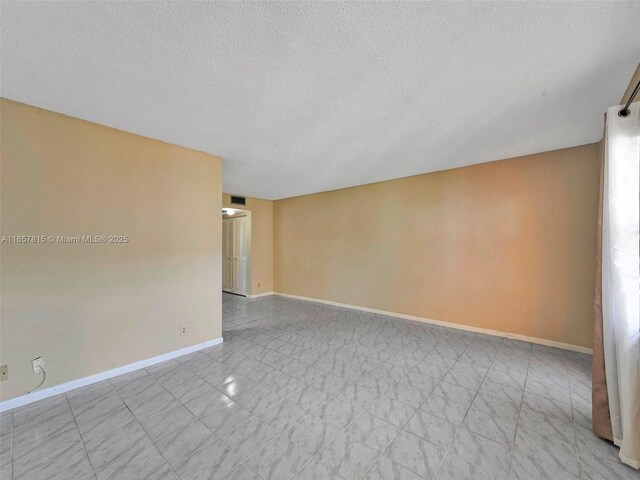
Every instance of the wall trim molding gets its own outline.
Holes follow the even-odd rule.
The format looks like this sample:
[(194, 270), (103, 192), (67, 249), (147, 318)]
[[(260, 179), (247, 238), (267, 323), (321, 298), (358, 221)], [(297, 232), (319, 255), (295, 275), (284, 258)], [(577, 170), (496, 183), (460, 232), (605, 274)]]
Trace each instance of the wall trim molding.
[(219, 337), (205, 342), (186, 347), (163, 354), (92, 375), (60, 384), (41, 390), (36, 391), (0, 402), (0, 413), (47, 398), (64, 393), (124, 374), (138, 370), (191, 353), (223, 343), (223, 338)]
[(274, 295), (298, 300), (329, 305), (339, 307), (399, 318), (414, 321), (479, 333), (511, 339), (519, 340), (540, 345), (553, 347), (575, 352), (589, 354), (593, 353), (591, 348), (584, 347), (541, 338), (522, 335), (460, 324), (393, 312), (386, 311), (320, 299), (278, 292), (273, 292)]
[(247, 298), (253, 299), (255, 298), (259, 298), (267, 296), (271, 296), (275, 294), (274, 293), (273, 291), (268, 291), (270, 292), (258, 293), (260, 294), (247, 295)]

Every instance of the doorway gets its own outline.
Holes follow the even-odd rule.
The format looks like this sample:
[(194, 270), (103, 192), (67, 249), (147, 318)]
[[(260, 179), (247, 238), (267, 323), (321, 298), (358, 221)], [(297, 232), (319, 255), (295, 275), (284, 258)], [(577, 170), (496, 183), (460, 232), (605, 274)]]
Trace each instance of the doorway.
[(222, 253), (223, 251), (222, 280), (222, 288), (224, 292), (247, 296), (250, 275), (249, 274), (250, 238), (251, 220), (249, 211), (227, 208), (223, 208), (223, 226), (222, 230), (223, 238)]

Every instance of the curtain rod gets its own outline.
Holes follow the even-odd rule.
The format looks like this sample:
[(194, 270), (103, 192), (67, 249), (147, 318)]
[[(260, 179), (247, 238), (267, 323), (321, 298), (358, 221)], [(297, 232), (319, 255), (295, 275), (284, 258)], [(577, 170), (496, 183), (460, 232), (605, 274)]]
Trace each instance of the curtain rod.
[(624, 107), (618, 113), (619, 116), (623, 118), (628, 116), (630, 112), (629, 109), (630, 105), (640, 90), (640, 81), (639, 79), (638, 83), (635, 88), (632, 92), (629, 98)]

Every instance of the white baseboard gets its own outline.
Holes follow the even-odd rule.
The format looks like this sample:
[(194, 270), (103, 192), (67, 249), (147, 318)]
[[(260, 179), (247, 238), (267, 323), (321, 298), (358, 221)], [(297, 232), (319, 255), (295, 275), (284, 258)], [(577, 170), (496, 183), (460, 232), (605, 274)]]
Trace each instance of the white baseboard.
[(251, 295), (246, 295), (248, 296), (246, 297), (251, 299), (269, 296), (275, 295), (273, 291), (269, 291), (271, 292), (267, 292)]
[(0, 412), (6, 411), (44, 399), (121, 375), (144, 368), (191, 353), (223, 343), (223, 337), (218, 338), (153, 357), (116, 368), (86, 377), (74, 380), (41, 390), (30, 393), (0, 402)]
[(548, 346), (581, 353), (592, 354), (592, 349), (585, 347), (550, 340), (494, 330), (454, 323), (442, 321), (410, 315), (397, 313), (330, 301), (278, 292), (274, 292), (273, 295), (299, 300), (329, 305), (377, 314), (442, 326), (467, 331), (518, 340), (541, 345)]

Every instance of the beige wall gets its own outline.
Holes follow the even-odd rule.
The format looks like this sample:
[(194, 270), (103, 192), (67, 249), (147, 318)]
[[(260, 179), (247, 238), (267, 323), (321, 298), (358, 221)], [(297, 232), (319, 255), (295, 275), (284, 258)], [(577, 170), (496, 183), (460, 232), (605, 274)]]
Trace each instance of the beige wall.
[(596, 229), (598, 187), (598, 144), (594, 144), (346, 189), (274, 201), (274, 283), (275, 291), (523, 335), (586, 347), (592, 346), (593, 295), (595, 276)]
[(230, 203), (230, 195), (225, 193), (222, 197), (223, 206), (251, 211), (251, 265), (250, 272), (251, 278), (249, 294), (254, 295), (273, 291), (273, 201), (246, 197), (246, 206), (234, 205)]
[[(129, 235), (128, 244), (1, 244), (1, 362), (9, 365), (9, 379), (0, 385), (2, 400), (18, 396), (37, 386), (41, 377), (31, 371), (31, 359), (43, 355), (49, 374), (44, 388), (220, 337), (221, 333), (221, 163), (219, 158), (10, 101), (1, 100), (1, 155), (2, 235)], [(188, 335), (179, 336), (179, 325), (188, 325)]]

